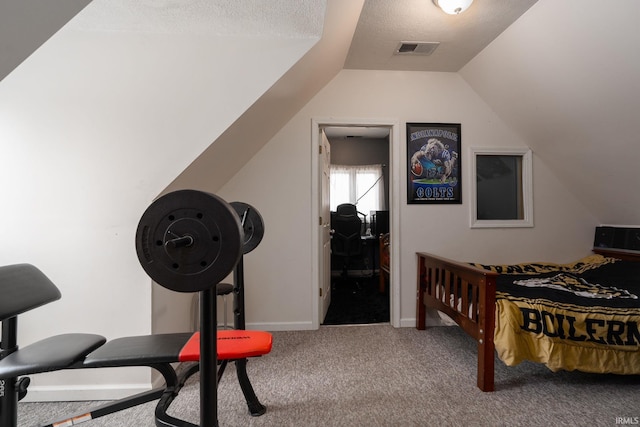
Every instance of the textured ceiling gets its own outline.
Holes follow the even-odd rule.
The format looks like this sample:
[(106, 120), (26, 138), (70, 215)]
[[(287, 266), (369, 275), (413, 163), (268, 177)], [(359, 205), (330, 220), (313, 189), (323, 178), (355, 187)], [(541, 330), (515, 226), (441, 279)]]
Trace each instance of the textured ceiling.
[[(317, 17), (324, 15), (325, 2), (317, 0), (296, 0), (294, 8), (289, 0), (269, 0), (269, 8), (263, 0), (142, 0), (135, 2), (128, 0), (95, 0), (86, 7), (88, 0), (65, 0), (58, 3), (54, 13), (41, 13), (47, 2), (31, 3), (9, 0), (0, 18), (0, 32), (8, 42), (0, 43), (0, 80), (11, 71), (70, 18), (75, 17), (69, 24), (69, 28), (84, 31), (213, 34), (233, 37), (264, 36), (306, 37), (320, 32), (323, 21)], [(456, 72), (467, 63), (534, 4), (537, 0), (477, 0), (462, 15), (446, 15), (429, 0), (365, 0), (345, 63), (344, 68), (352, 69), (428, 71)], [(384, 130), (373, 128), (333, 128), (326, 131), (330, 137), (360, 136), (367, 138), (387, 137)], [(439, 45), (431, 55), (395, 54), (400, 42), (435, 42)]]
[[(477, 0), (464, 12), (459, 15), (448, 15), (443, 12), (430, 0), (366, 0), (355, 33), (344, 68), (349, 69), (429, 71), (456, 72), (475, 56), (533, 5), (538, 0)], [(441, 43), (431, 55), (394, 55), (400, 41), (427, 42), (436, 42)]]
[[(344, 65), (345, 69), (457, 72), (532, 6), (538, 0), (520, 0), (516, 1), (494, 0), (476, 0), (466, 11), (459, 15), (448, 15), (443, 12), (430, 0), (366, 0)], [(388, 138), (388, 129), (350, 127), (333, 127), (325, 130), (329, 138), (333, 139), (349, 137), (376, 138)], [(400, 42), (434, 42), (439, 44), (431, 55), (395, 54)]]
[[(129, 0), (78, 0), (37, 1), (8, 0), (3, 2), (0, 17), (0, 81), (71, 18), (75, 16), (70, 26), (76, 29), (94, 31), (211, 34), (245, 37), (258, 35), (303, 37), (316, 34), (323, 23), (318, 17), (324, 15), (325, 1), (315, 0), (296, 0), (292, 7), (292, 0), (269, 0), (266, 8), (264, 0), (141, 0), (133, 2)], [(366, 0), (343, 68), (352, 69), (436, 71), (457, 71), (476, 55), (536, 2), (536, 0), (476, 0), (467, 11), (459, 15), (446, 15), (429, 0)], [(436, 42), (440, 44), (432, 55), (393, 55), (401, 41)], [(297, 19), (290, 19), (293, 13)]]
[(0, 82), (11, 72), (74, 16), (86, 6), (91, 0), (73, 0), (39, 1), (31, 0), (27, 1), (21, 0), (0, 0)]
[(327, 0), (236, 0), (54, 0), (0, 0), (0, 81), (9, 74), (62, 27), (68, 23), (70, 29), (89, 31), (181, 34), (194, 35), (198, 34), (236, 37), (292, 37), (297, 38), (314, 37), (321, 33)]
[(252, 37), (256, 36), (295, 37), (315, 36), (322, 31), (323, 20), (318, 18), (324, 15), (326, 4), (324, 0), (296, 0), (294, 8), (290, 0), (269, 0), (267, 8), (265, 0), (136, 0), (94, 0), (71, 24), (71, 28), (96, 31), (167, 33), (171, 34), (180, 33)]

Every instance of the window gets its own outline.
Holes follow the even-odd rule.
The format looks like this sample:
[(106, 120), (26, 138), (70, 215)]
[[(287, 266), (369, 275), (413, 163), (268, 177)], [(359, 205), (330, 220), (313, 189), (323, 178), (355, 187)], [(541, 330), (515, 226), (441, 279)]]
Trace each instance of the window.
[(494, 227), (533, 227), (532, 164), (531, 150), (524, 148), (471, 148), (472, 177), (471, 212), (471, 228)]
[(349, 203), (356, 204), (358, 211), (368, 215), (373, 210), (385, 210), (384, 186), (384, 182), (382, 165), (373, 165), (353, 166), (337, 165), (331, 164), (330, 169), (330, 207), (331, 211), (335, 211), (338, 205), (342, 203)]

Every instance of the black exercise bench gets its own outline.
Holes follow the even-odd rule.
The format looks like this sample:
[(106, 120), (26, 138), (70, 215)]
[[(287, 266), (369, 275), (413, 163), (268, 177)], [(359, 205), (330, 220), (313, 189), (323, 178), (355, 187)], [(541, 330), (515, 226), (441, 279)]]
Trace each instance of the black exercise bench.
[[(164, 386), (108, 403), (91, 411), (46, 425), (51, 426), (67, 421), (66, 425), (76, 424), (154, 400), (159, 399), (155, 413), (157, 426), (176, 426), (183, 427), (195, 425), (168, 415), (167, 410), (187, 379), (201, 369), (200, 352), (200, 333), (180, 333), (125, 337), (107, 341), (104, 337), (96, 334), (68, 333), (46, 338), (22, 348), (18, 347), (17, 339), (19, 315), (61, 298), (60, 290), (38, 269), (29, 263), (0, 267), (0, 320), (2, 327), (0, 346), (0, 427), (17, 427), (17, 402), (25, 397), (30, 380), (26, 375), (62, 370), (114, 367), (151, 367), (162, 375), (165, 382)], [(246, 358), (259, 356), (269, 353), (272, 347), (272, 336), (268, 332), (240, 330), (217, 330), (216, 350), (218, 367), (217, 372), (218, 382), (228, 361), (235, 361), (238, 365), (238, 378), (250, 412), (254, 416), (263, 414), (266, 409), (257, 399), (246, 373)], [(181, 361), (176, 369), (172, 366)]]

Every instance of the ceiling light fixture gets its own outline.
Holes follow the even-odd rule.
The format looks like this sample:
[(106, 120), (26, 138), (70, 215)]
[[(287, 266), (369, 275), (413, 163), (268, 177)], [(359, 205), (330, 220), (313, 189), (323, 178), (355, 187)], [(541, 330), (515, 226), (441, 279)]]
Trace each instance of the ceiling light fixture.
[(453, 15), (458, 14), (464, 11), (472, 4), (473, 0), (433, 0), (434, 4), (442, 9), (445, 13)]

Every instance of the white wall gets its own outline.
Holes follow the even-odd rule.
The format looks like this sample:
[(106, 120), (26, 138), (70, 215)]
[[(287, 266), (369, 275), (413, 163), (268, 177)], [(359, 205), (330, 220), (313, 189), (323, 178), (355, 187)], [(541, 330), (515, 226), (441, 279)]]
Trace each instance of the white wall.
[(493, 110), (516, 130), (546, 162), (549, 168), (602, 223), (619, 224), (638, 224), (640, 220), (640, 194), (637, 190), (639, 160), (637, 119), (640, 108), (640, 59), (638, 43), (640, 39), (640, 2), (633, 0), (618, 0), (607, 2), (592, 0), (540, 0), (461, 70), (460, 74)]
[[(63, 299), (21, 318), (19, 342), (24, 345), (47, 336), (67, 332), (92, 332), (110, 338), (151, 333), (151, 282), (138, 263), (133, 240), (139, 219), (152, 200), (214, 140), (317, 42), (321, 35), (325, 1), (307, 0), (301, 10), (287, 2), (272, 3), (264, 14), (244, 13), (225, 2), (176, 3), (170, 11), (139, 3), (95, 0), (0, 83), (0, 141), (4, 164), (0, 170), (3, 236), (0, 261), (3, 265), (24, 262), (35, 264), (61, 288)], [(123, 390), (149, 387), (149, 369), (58, 372), (34, 376), (29, 398), (43, 399), (56, 398), (75, 399), (100, 399), (117, 397)], [(260, 4), (248, 0), (231, 4), (252, 9)], [(210, 15), (188, 8), (211, 7)], [(245, 18), (256, 15), (260, 22), (253, 26)], [(218, 19), (225, 19), (222, 27), (209, 20)], [(269, 16), (277, 21), (269, 28)]]
[[(39, 265), (62, 289), (64, 299), (23, 317), (21, 343), (68, 331), (101, 333), (110, 338), (151, 332), (151, 284), (137, 262), (132, 240), (139, 217), (150, 201), (318, 40), (312, 35), (254, 37), (246, 23), (233, 27), (233, 15), (225, 15), (225, 31), (239, 27), (247, 37), (234, 44), (224, 35), (203, 33), (200, 26), (191, 27), (182, 14), (168, 14), (171, 25), (145, 27), (145, 31), (129, 31), (153, 16), (138, 3), (124, 30), (92, 25), (106, 3), (126, 7), (135, 3), (94, 0), (78, 17), (83, 20), (64, 28), (0, 83), (0, 145), (4, 157), (0, 175), (4, 242), (0, 255), (2, 264), (27, 261)], [(310, 243), (316, 226), (312, 218), (311, 119), (316, 118), (395, 118), (400, 124), (400, 152), (404, 157), (404, 122), (462, 122), (462, 146), (533, 145), (540, 133), (518, 132), (508, 127), (459, 75), (450, 73), (351, 71), (343, 71), (252, 157), (218, 193), (228, 201), (239, 200), (256, 206), (265, 220), (266, 230), (262, 244), (245, 258), (248, 326), (272, 330), (310, 328), (313, 323), (314, 262)], [(463, 204), (434, 206), (406, 205), (405, 163), (392, 165), (393, 177), (400, 182), (399, 284), (401, 324), (411, 327), (415, 316), (415, 251), (430, 251), (463, 260), (501, 263), (538, 260), (568, 261), (589, 253), (596, 219), (548, 168), (534, 150), (534, 223), (533, 229), (468, 229), (470, 174), (462, 150)], [(103, 384), (134, 388), (148, 385), (148, 372), (78, 372), (37, 375), (32, 387), (83, 390), (83, 384)], [(485, 97), (483, 66), (502, 63), (520, 43), (496, 45), (463, 73)], [(547, 6), (532, 10), (533, 21), (523, 20), (523, 39), (547, 14)], [(502, 115), (519, 104), (491, 103)], [(207, 190), (207, 179), (184, 185)], [(89, 395), (86, 391), (80, 398), (109, 397), (109, 393)], [(282, 15), (277, 29), (285, 28), (289, 17)], [(635, 70), (636, 61), (625, 64), (624, 73)], [(630, 140), (626, 129), (622, 153)], [(116, 13), (109, 22), (121, 23)]]
[(400, 281), (400, 316), (402, 326), (413, 326), (415, 317), (415, 251), (428, 251), (462, 260), (499, 263), (541, 260), (569, 261), (588, 254), (592, 244), (593, 228), (598, 222), (548, 170), (543, 161), (534, 154), (534, 229), (469, 229), (469, 172), (466, 146), (522, 146), (526, 143), (497, 117), (459, 75), (452, 73), (398, 72), (344, 70), (316, 96), (261, 150), (246, 165), (218, 194), (229, 201), (240, 200), (254, 205), (264, 217), (266, 232), (261, 245), (245, 258), (247, 322), (249, 326), (266, 329), (309, 328), (312, 323), (313, 262), (310, 244), (315, 227), (311, 210), (311, 118), (396, 118), (401, 125), (400, 153), (406, 157), (404, 122), (449, 122), (462, 124), (462, 155), (463, 203), (459, 205), (406, 205), (405, 164), (392, 164), (393, 179), (400, 180)]

